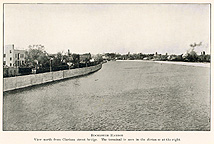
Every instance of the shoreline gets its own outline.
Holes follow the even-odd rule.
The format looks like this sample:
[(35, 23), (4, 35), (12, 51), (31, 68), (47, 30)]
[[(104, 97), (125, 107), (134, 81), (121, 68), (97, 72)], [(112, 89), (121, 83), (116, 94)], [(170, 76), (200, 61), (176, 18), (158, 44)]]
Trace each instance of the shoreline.
[(171, 64), (176, 64), (180, 65), (193, 66), (202, 67), (206, 67), (210, 68), (211, 64), (212, 63), (207, 63), (193, 62), (186, 62), (172, 61), (158, 61), (144, 60), (116, 60), (119, 61), (129, 61), (144, 62), (154, 62), (158, 63)]
[(173, 64), (184, 65), (189, 66), (204, 67), (210, 68), (210, 65), (212, 64), (208, 63), (204, 63), (194, 62), (196, 63), (192, 62), (182, 62), (168, 61), (154, 61), (158, 63)]
[(97, 71), (101, 69), (102, 68), (102, 64), (99, 64), (94, 66), (88, 67), (80, 68), (68, 70), (64, 70), (60, 71), (51, 72), (36, 74), (21, 76), (11, 77), (7, 78), (3, 78), (3, 92), (10, 91), (14, 90), (21, 89), (34, 86), (48, 83), (53, 82), (64, 80), (71, 78), (73, 78), (83, 76)]

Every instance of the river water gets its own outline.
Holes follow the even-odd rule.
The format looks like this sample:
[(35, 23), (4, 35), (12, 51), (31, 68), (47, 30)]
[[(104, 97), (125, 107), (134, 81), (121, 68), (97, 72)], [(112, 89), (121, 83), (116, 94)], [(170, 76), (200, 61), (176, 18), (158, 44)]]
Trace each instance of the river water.
[(210, 68), (204, 67), (198, 67), (179, 65), (140, 61), (111, 61), (104, 64), (101, 70), (86, 76), (66, 80), (47, 84), (10, 92), (4, 92), (3, 103), (3, 129), (6, 130), (55, 131), (61, 130), (64, 131), (154, 131), (175, 131), (210, 130)]

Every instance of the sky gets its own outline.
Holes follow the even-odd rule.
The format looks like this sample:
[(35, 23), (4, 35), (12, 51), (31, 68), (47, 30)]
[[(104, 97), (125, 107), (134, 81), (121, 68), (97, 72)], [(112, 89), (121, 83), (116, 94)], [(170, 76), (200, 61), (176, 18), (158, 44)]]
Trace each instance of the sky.
[(29, 45), (40, 44), (45, 45), (45, 49), (48, 53), (67, 52), (69, 48), (71, 53), (87, 53), (89, 52), (93, 54), (111, 52), (124, 54), (131, 53), (156, 53), (181, 54), (186, 52), (190, 48), (190, 44), (203, 42), (201, 46), (195, 48), (196, 52), (206, 51), (206, 53), (210, 53), (210, 4), (124, 4), (97, 4), (92, 4), (4, 4), (4, 45), (13, 44), (19, 49), (27, 49)]

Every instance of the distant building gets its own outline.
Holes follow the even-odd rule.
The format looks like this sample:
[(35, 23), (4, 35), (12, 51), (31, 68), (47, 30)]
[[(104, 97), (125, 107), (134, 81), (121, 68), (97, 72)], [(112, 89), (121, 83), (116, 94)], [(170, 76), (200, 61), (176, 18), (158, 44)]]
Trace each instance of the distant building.
[(3, 65), (6, 67), (18, 67), (24, 64), (25, 62), (25, 50), (18, 50), (14, 48), (14, 45), (5, 45), (4, 49), (4, 53), (3, 58), (4, 58)]
[(85, 53), (87, 54), (83, 54), (79, 55), (79, 58), (80, 62), (84, 62), (82, 63), (89, 61), (91, 58), (91, 54), (89, 53)]

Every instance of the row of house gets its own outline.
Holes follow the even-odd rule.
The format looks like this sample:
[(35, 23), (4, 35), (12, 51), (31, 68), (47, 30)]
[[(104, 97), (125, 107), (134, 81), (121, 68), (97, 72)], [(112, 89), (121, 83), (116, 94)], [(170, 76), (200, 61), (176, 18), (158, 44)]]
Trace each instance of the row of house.
[[(186, 57), (189, 55), (196, 55), (198, 60), (199, 61), (203, 62), (204, 61), (210, 61), (210, 55), (206, 55), (204, 51), (200, 53), (202, 54), (198, 56), (197, 55), (193, 50), (185, 54), (177, 55), (168, 55), (167, 53), (163, 55), (156, 52), (155, 54), (141, 54), (143, 53), (135, 54), (130, 54), (130, 51), (129, 53), (124, 55), (113, 53), (107, 53), (103, 55), (102, 55), (98, 57), (102, 57), (103, 60), (114, 60), (118, 59), (129, 60), (135, 59), (150, 60), (185, 60), (185, 56)], [(25, 64), (26, 60), (25, 61), (26, 54), (26, 50), (20, 50), (16, 48), (15, 48), (14, 44), (10, 45), (5, 45), (4, 49), (3, 64), (4, 68), (9, 68), (7, 67), (13, 68), (11, 67), (15, 68), (19, 67), (24, 64)], [(74, 61), (76, 61), (74, 59), (80, 63), (86, 63), (86, 66), (89, 61), (92, 62), (97, 58), (92, 58), (91, 54), (90, 53), (82, 54), (71, 54), (69, 50), (68, 51), (67, 55), (69, 62)], [(57, 55), (58, 54), (54, 54), (53, 57)]]
[(122, 54), (110, 53), (106, 53), (102, 56), (104, 60), (146, 60), (163, 61), (186, 61), (203, 62), (210, 62), (210, 56), (209, 54), (205, 54), (205, 51), (201, 52), (201, 55), (196, 55), (198, 54), (194, 51), (190, 51), (184, 54), (177, 55), (173, 54), (160, 54), (156, 52), (157, 53), (151, 54), (144, 54), (140, 53), (136, 54), (130, 54), (130, 52), (127, 53), (129, 54), (120, 55)]
[[(15, 48), (14, 44), (10, 45), (5, 45), (4, 49), (4, 53), (3, 58), (4, 58), (3, 65), (5, 67), (19, 67), (23, 64), (25, 63), (25, 56), (26, 50), (21, 50), (15, 49)], [(87, 54), (80, 54), (78, 60), (82, 63), (91, 59), (91, 54), (89, 53), (85, 53)], [(71, 55), (70, 57), (72, 57)]]
[[(10, 44), (12, 45), (4, 45), (3, 58), (4, 76), (12, 76), (19, 75), (21, 71), (19, 70), (24, 69), (29, 69), (33, 67), (26, 67), (27, 62), (26, 57), (27, 51), (25, 50), (21, 50), (16, 48), (14, 44)], [(80, 64), (88, 66), (88, 62), (92, 59), (90, 53), (82, 54), (70, 54), (70, 52), (69, 50), (67, 55), (68, 61), (67, 65), (72, 64), (68, 62), (70, 62), (78, 61), (78, 68)], [(46, 57), (48, 57), (52, 60), (54, 60), (57, 58), (57, 54), (47, 54)], [(52, 65), (53, 67), (55, 66), (56, 68), (56, 65)], [(36, 66), (37, 68), (39, 67), (37, 66)], [(63, 59), (63, 54), (62, 57)], [(49, 68), (48, 66), (47, 69)], [(59, 65), (61, 65), (60, 63)], [(63, 60), (62, 61), (63, 63)], [(51, 62), (52, 64), (52, 61)], [(23, 66), (25, 67), (22, 67)]]

